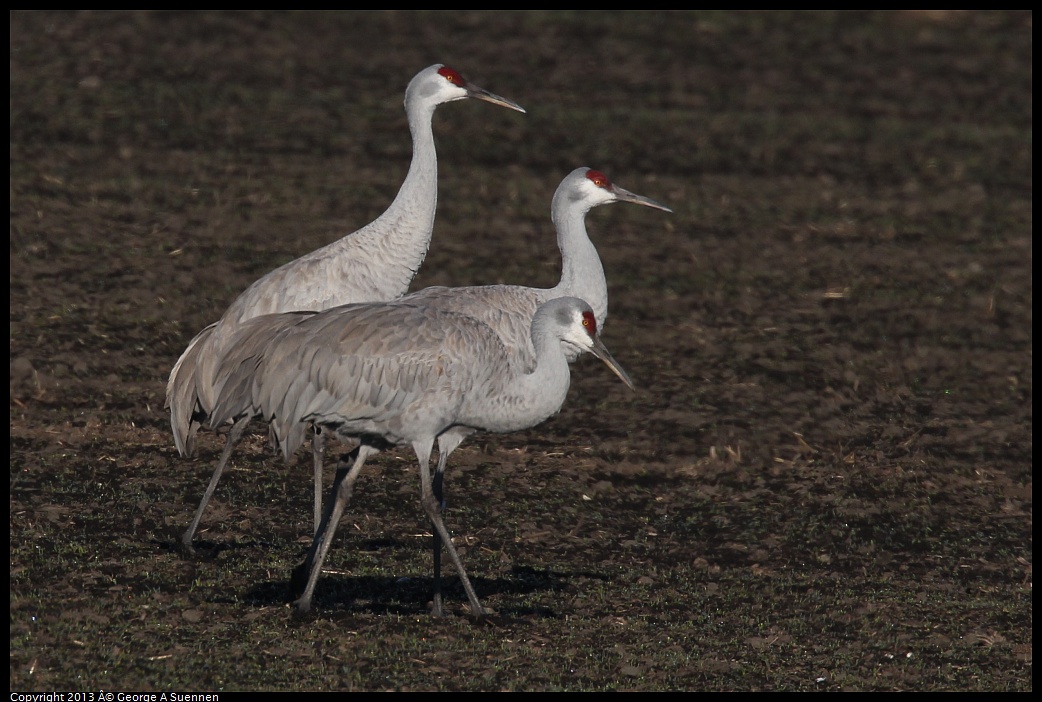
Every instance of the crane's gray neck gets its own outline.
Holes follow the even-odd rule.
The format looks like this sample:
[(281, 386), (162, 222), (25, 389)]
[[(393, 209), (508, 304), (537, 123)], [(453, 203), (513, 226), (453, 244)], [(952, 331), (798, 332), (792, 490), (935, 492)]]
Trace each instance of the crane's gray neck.
[[(351, 237), (351, 257), (358, 263), (370, 262), (380, 273), (379, 286), (384, 299), (393, 299), (405, 293), (426, 255), (431, 241), (437, 202), (437, 159), (432, 124), (435, 106), (417, 100), (406, 103), (406, 108), (413, 146), (411, 163), (405, 179), (394, 201), (382, 215)], [(347, 247), (346, 238), (340, 242)]]
[(479, 404), (478, 414), (473, 425), (489, 431), (508, 432), (531, 427), (543, 421), (559, 411), (566, 398), (570, 382), (569, 366), (563, 351), (560, 337), (552, 331), (552, 324), (547, 315), (537, 313), (532, 323), (532, 336), (536, 357), (535, 369), (530, 373), (516, 373), (499, 384), (497, 388), (483, 398), (475, 398)]
[(608, 310), (607, 287), (603, 267), (597, 251), (590, 239), (585, 224), (585, 219), (590, 206), (568, 200), (567, 196), (559, 195), (554, 198), (552, 216), (557, 232), (558, 242), (562, 257), (562, 277), (559, 285), (554, 288), (552, 297), (573, 296), (587, 301), (593, 309), (599, 329), (604, 325)]

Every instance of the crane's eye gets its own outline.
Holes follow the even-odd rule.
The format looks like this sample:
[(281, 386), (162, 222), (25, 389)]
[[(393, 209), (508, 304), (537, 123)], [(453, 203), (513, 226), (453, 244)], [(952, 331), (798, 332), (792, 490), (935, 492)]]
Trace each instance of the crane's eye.
[(443, 67), (439, 69), (438, 73), (451, 83), (462, 86), (466, 83), (461, 74), (454, 70), (448, 67)]
[(598, 187), (608, 189), (611, 185), (610, 181), (606, 175), (598, 171), (592, 170), (587, 172), (586, 177)]
[(595, 335), (597, 331), (596, 319), (591, 311), (584, 311), (582, 315), (583, 316), (582, 323), (584, 327), (591, 335)]

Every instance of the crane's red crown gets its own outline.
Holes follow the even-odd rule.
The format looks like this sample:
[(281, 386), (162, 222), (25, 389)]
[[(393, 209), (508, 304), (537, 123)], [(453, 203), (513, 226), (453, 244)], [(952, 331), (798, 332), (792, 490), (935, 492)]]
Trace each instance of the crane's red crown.
[(594, 183), (598, 187), (610, 190), (611, 188), (611, 183), (608, 177), (601, 172), (591, 169), (586, 173), (586, 177)]
[(594, 315), (592, 311), (587, 310), (582, 312), (583, 320), (583, 325), (592, 338), (597, 335), (597, 323)]
[(460, 73), (453, 69), (446, 66), (444, 66), (438, 70), (438, 73), (451, 83), (461, 87), (465, 86), (467, 82)]

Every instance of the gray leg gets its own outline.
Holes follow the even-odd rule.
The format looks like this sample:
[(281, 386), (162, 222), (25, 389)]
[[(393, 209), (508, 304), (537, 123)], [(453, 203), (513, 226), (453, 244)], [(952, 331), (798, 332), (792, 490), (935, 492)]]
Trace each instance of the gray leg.
[[(433, 557), (434, 569), (433, 592), (433, 613), (437, 616), (443, 616), (443, 601), (441, 577), (441, 557), (442, 546), (440, 534), (437, 529), (433, 529)], [(432, 488), (434, 498), (440, 511), (444, 511), (445, 505), (443, 493), (443, 477), (444, 453), (440, 451), (438, 466), (434, 476)]]
[(328, 507), (319, 530), (316, 534), (311, 547), (305, 560), (294, 574), (294, 585), (299, 581), (298, 574), (307, 573), (307, 582), (302, 594), (294, 603), (298, 613), (309, 612), (314, 591), (321, 568), (340, 520), (353, 491), (354, 484), (366, 459), (379, 450), (365, 445), (360, 445), (357, 450), (357, 456), (349, 471), (339, 470), (334, 487), (335, 498)]
[(192, 522), (182, 538), (183, 547), (189, 553), (193, 553), (192, 542), (206, 506), (211, 498), (234, 449), (241, 438), (246, 426), (250, 422), (251, 416), (244, 416), (234, 423), (227, 436), (226, 443), (207, 489), (198, 507)]
[[(470, 603), (473, 616), (480, 618), (485, 616), (486, 612), (478, 599), (457, 552), (441, 517), (441, 506), (434, 494), (430, 472), (429, 461), (429, 448), (425, 461), (418, 448), (417, 454), (420, 459), (421, 493), (421, 500), (423, 507), (435, 530), (435, 534), (439, 536), (451, 560), (455, 566)], [(434, 614), (439, 616), (444, 613), (440, 611), (436, 600)]]
[(314, 474), (314, 516), (313, 527), (314, 533), (317, 535), (322, 516), (322, 495), (324, 444), (324, 435), (320, 427), (315, 424), (312, 442)]
[[(446, 508), (446, 502), (444, 496), (444, 475), (448, 457), (469, 434), (474, 431), (465, 429), (451, 429), (438, 436), (439, 458), (433, 479), (432, 492), (442, 514)], [(442, 548), (441, 537), (437, 529), (433, 529), (433, 550), (434, 572), (432, 610), (436, 616), (441, 616), (443, 612), (443, 600), (441, 582), (441, 552)]]

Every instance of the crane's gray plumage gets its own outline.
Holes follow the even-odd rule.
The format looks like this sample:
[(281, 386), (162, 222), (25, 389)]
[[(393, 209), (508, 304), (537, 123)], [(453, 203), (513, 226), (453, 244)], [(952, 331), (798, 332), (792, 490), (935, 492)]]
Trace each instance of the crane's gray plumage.
[[(240, 333), (254, 350), (223, 359), (217, 374), (227, 379), (215, 403), (212, 420), (222, 422), (240, 417), (242, 398), (226, 395), (249, 386), (251, 393), (249, 413), (270, 422), (278, 446), (288, 457), (303, 441), (303, 427), (310, 422), (361, 442), (351, 469), (338, 472), (334, 500), (328, 508), (300, 573), (307, 573), (307, 583), (297, 603), (298, 610), (308, 610), (322, 562), (365, 458), (388, 445), (411, 445), (419, 460), (422, 504), (456, 567), (476, 616), (484, 613), (449, 538), (440, 514), (440, 502), (431, 483), (429, 463), (434, 441), (439, 440), (438, 474), (443, 473), (447, 456), (473, 431), (510, 432), (534, 426), (560, 410), (568, 391), (570, 375), (563, 344), (596, 354), (632, 388), (632, 383), (597, 338), (595, 316), (588, 303), (571, 297), (547, 301), (536, 311), (530, 327), (536, 362), (531, 372), (521, 372), (498, 334), (484, 323), (457, 312), (405, 302), (350, 305), (288, 320), (281, 315), (259, 318), (244, 325)], [(440, 575), (436, 561), (435, 612), (441, 614)]]
[[(627, 202), (671, 212), (665, 205), (615, 185), (601, 172), (581, 166), (568, 174), (559, 185), (553, 198), (551, 211), (562, 259), (562, 271), (560, 283), (552, 288), (538, 288), (513, 285), (497, 285), (462, 287), (431, 287), (406, 296), (404, 300), (463, 314), (482, 321), (496, 332), (505, 346), (509, 357), (519, 370), (531, 371), (534, 364), (534, 351), (531, 340), (531, 325), (536, 309), (544, 302), (561, 296), (573, 296), (590, 301), (600, 330), (607, 317), (607, 287), (602, 264), (585, 226), (586, 215), (592, 207), (619, 202)], [(314, 460), (316, 525), (321, 509), (321, 450), (316, 447)], [(439, 438), (439, 453), (449, 452), (466, 437), (450, 434)], [(290, 454), (298, 448), (305, 434), (305, 426), (297, 425), (292, 428), (293, 440), (283, 446), (293, 446)], [(565, 343), (567, 359), (573, 361), (580, 350)], [(288, 391), (285, 386), (277, 384), (267, 390), (274, 395)], [(443, 476), (440, 471), (435, 477), (440, 502)], [(234, 418), (221, 413), (217, 425)], [(237, 440), (242, 431), (229, 435)], [(245, 405), (235, 408), (245, 412)], [(438, 545), (435, 541), (436, 561)]]
[[(238, 367), (239, 362), (251, 358), (258, 348), (263, 347), (282, 330), (315, 313), (311, 312), (290, 312), (277, 315), (267, 315), (249, 320), (238, 328), (235, 343), (222, 360), (229, 367)], [(227, 420), (235, 422), (228, 433), (225, 445), (215, 471), (191, 522), (182, 539), (183, 546), (190, 551), (192, 538), (199, 525), (205, 508), (212, 496), (233, 450), (252, 417), (248, 412), (238, 411), (231, 416), (217, 420), (211, 415), (209, 419), (214, 427), (219, 426)], [(251, 396), (250, 377), (241, 372), (233, 377), (223, 375), (215, 376), (215, 395), (231, 398), (247, 398)], [(320, 517), (321, 489), (320, 483), (321, 450), (318, 446), (321, 436), (316, 434), (315, 472), (318, 483), (315, 488), (316, 513), (315, 522), (316, 530)], [(247, 404), (245, 399), (236, 399), (241, 404)]]
[(437, 200), (437, 162), (432, 125), (433, 113), (439, 104), (472, 97), (525, 112), (519, 105), (468, 83), (455, 71), (437, 64), (417, 73), (406, 90), (405, 105), (413, 143), (413, 154), (409, 171), (394, 201), (381, 216), (362, 229), (280, 267), (256, 281), (234, 301), (217, 323), (208, 327), (195, 337), (171, 373), (168, 389), (175, 443), (183, 456), (191, 452), (194, 430), (199, 426), (190, 419), (197, 411), (208, 412), (213, 402), (212, 370), (229, 333), (240, 323), (255, 316), (294, 310), (320, 310), (346, 303), (393, 300), (406, 292), (429, 248)]
[[(215, 370), (230, 337), (244, 321), (257, 316), (296, 310), (319, 310), (354, 302), (393, 300), (406, 292), (427, 252), (432, 234), (437, 198), (437, 161), (432, 128), (433, 113), (439, 104), (471, 97), (522, 112), (521, 106), (467, 82), (459, 73), (438, 63), (416, 74), (406, 89), (405, 106), (413, 144), (412, 160), (407, 175), (394, 201), (380, 217), (361, 229), (311, 253), (286, 264), (257, 280), (232, 303), (220, 320), (194, 337), (171, 371), (166, 394), (175, 444), (181, 455), (191, 455), (197, 430), (212, 410), (215, 396)], [(190, 545), (191, 533), (185, 533), (186, 545)], [(218, 479), (223, 466), (219, 466), (213, 479)], [(316, 468), (320, 460), (316, 452)]]
[[(562, 259), (561, 281), (554, 288), (538, 288), (515, 285), (496, 285), (461, 287), (431, 287), (406, 295), (404, 300), (456, 311), (483, 321), (497, 332), (509, 350), (524, 367), (530, 368), (535, 359), (531, 340), (530, 327), (535, 311), (542, 302), (565, 296), (574, 296), (585, 300), (592, 306), (599, 329), (603, 329), (608, 309), (607, 286), (603, 267), (596, 249), (590, 239), (585, 224), (586, 215), (592, 207), (619, 202), (628, 202), (671, 212), (666, 205), (616, 186), (601, 172), (583, 167), (574, 170), (563, 179), (555, 192), (551, 209)], [(579, 355), (579, 349), (569, 347), (566, 352), (570, 361)]]
[[(595, 315), (598, 334), (606, 321), (608, 306), (607, 286), (602, 264), (585, 226), (586, 214), (594, 207), (615, 202), (626, 202), (672, 212), (666, 205), (616, 186), (604, 173), (581, 166), (568, 174), (559, 185), (552, 200), (551, 212), (562, 260), (561, 280), (554, 288), (538, 288), (513, 285), (494, 285), (463, 287), (432, 287), (404, 296), (403, 301), (419, 303), (461, 313), (483, 322), (495, 331), (504, 344), (513, 367), (520, 371), (530, 371), (534, 367), (535, 355), (530, 330), (536, 310), (546, 301), (565, 296), (578, 297), (589, 302)], [(461, 429), (439, 436), (439, 457), (451, 452), (468, 434)], [(434, 478), (434, 491), (439, 505), (444, 505), (444, 462), (439, 459)], [(433, 543), (436, 581), (439, 577), (441, 541), (436, 530)], [(583, 350), (564, 339), (564, 354), (569, 361), (574, 361)]]

